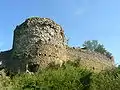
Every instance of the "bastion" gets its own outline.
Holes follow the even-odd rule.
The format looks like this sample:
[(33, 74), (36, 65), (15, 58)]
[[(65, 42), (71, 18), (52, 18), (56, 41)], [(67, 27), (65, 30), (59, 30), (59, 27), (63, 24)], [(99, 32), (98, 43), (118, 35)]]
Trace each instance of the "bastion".
[(3, 52), (0, 53), (0, 61), (3, 61), (3, 65), (10, 70), (16, 72), (25, 72), (28, 67), (29, 70), (29, 66), (30, 64), (35, 66), (41, 68), (47, 67), (51, 62), (56, 62), (60, 64), (63, 64), (63, 62), (79, 60), (80, 62), (80, 66), (93, 69), (93, 68), (100, 71), (106, 69), (106, 68), (110, 68), (114, 66), (114, 60), (106, 57), (106, 56), (103, 55), (98, 53), (87, 51), (89, 50), (83, 50), (80, 48), (76, 48), (70, 47), (64, 43), (66, 43), (66, 42), (64, 31), (61, 26), (57, 24), (52, 20), (48, 18), (45, 18), (33, 17), (27, 19), (20, 25), (18, 25), (14, 31), (14, 33), (13, 46), (11, 50)]

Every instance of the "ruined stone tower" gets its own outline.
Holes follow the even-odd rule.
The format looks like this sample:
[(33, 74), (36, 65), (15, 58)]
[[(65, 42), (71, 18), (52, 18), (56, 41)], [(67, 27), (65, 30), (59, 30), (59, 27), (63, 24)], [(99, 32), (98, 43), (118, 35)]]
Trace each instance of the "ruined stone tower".
[[(53, 62), (57, 64), (60, 64), (69, 60), (73, 62), (79, 61), (79, 66), (81, 66), (90, 69), (94, 69), (94, 71), (98, 71), (98, 72), (102, 70), (109, 69), (114, 67), (114, 58), (110, 58), (104, 55), (99, 53), (86, 50), (82, 50), (82, 48), (68, 47), (70, 46), (65, 45), (65, 39), (64, 32), (61, 26), (57, 24), (52, 20), (48, 19), (50, 18), (46, 18), (32, 17), (34, 18), (29, 18), (26, 20), (21, 25), (17, 26), (15, 30), (14, 31), (14, 35), (13, 46), (11, 50), (5, 51), (1, 53), (0, 54), (0, 61), (2, 61), (5, 67), (11, 71), (16, 72), (25, 72), (26, 70), (26, 68), (31, 69), (30, 71), (35, 71), (37, 70), (36, 69), (41, 68), (47, 67), (49, 64), (49, 63)], [(35, 69), (35, 70), (31, 70), (34, 69)]]
[(43, 18), (33, 17), (35, 18), (30, 18), (25, 21), (25, 22), (18, 26), (16, 28), (14, 32), (13, 53), (13, 57), (18, 58), (24, 65), (22, 65), (22, 67), (25, 67), (25, 63), (26, 64), (30, 62), (32, 63), (36, 63), (40, 65), (41, 67), (46, 66), (52, 61), (57, 60), (65, 60), (66, 58), (64, 40), (65, 39), (64, 32), (61, 27), (61, 26), (57, 24), (53, 21), (47, 18)]

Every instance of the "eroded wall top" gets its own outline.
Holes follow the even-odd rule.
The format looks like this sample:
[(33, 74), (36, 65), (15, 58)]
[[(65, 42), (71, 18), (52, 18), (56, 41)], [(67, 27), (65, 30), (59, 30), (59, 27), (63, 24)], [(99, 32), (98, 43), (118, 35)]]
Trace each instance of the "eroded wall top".
[(18, 54), (20, 54), (24, 52), (29, 52), (30, 48), (34, 46), (35, 44), (39, 44), (43, 45), (45, 44), (56, 45), (62, 47), (64, 46), (65, 36), (64, 37), (64, 32), (60, 25), (56, 24), (53, 20), (51, 20), (48, 18), (43, 18), (33, 17), (35, 18), (30, 18), (28, 19), (23, 23), (21, 25), (17, 26), (14, 32), (13, 50)]

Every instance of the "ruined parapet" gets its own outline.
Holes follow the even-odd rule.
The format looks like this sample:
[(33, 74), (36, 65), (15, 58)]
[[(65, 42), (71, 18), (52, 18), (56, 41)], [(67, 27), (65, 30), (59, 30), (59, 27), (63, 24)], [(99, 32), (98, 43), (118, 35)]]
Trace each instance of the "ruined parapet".
[(22, 62), (21, 63), (27, 64), (29, 62), (37, 63), (41, 65), (41, 66), (45, 66), (50, 62), (54, 60), (65, 60), (66, 55), (65, 54), (65, 48), (64, 41), (65, 37), (64, 36), (64, 32), (60, 25), (57, 24), (53, 21), (48, 18), (43, 18), (33, 17), (35, 18), (30, 18), (25, 21), (25, 22), (18, 26), (16, 28), (14, 32), (13, 50), (13, 57), (18, 59)]
[(98, 72), (102, 70), (109, 69), (113, 68), (114, 66), (114, 58), (113, 57), (109, 58), (106, 56), (102, 54), (96, 52), (90, 51), (86, 49), (78, 48), (67, 47), (67, 54), (66, 52), (67, 56), (67, 60), (73, 60), (74, 63), (75, 60), (79, 60), (80, 62), (80, 66), (90, 69), (95, 69), (93, 70)]

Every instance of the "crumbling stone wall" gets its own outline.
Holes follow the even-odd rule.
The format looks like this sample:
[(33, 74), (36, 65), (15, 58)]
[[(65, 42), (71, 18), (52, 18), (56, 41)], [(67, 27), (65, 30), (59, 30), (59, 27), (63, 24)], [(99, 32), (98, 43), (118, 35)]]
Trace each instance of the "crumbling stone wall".
[(111, 59), (102, 54), (95, 52), (90, 51), (86, 49), (77, 48), (71, 47), (67, 47), (67, 59), (73, 61), (74, 63), (75, 60), (79, 60), (80, 62), (80, 66), (90, 69), (95, 71), (99, 71), (98, 72), (102, 70), (109, 69), (113, 68), (114, 66), (114, 59)]
[[(6, 52), (2, 53), (0, 53), (0, 59), (5, 59), (3, 60), (5, 63), (6, 67), (13, 71), (20, 72), (25, 72), (26, 70), (26, 66), (30, 67), (32, 67), (33, 66), (28, 66), (30, 62), (34, 64), (32, 65), (36, 65), (38, 69), (38, 64), (40, 68), (47, 67), (51, 62), (60, 63), (60, 66), (63, 60), (63, 62), (70, 61), (68, 60), (74, 61), (79, 59), (81, 65), (85, 67), (92, 68), (98, 70), (103, 70), (106, 68), (112, 67), (114, 65), (113, 60), (110, 59), (105, 56), (98, 53), (86, 51), (79, 48), (76, 49), (76, 48), (69, 47), (65, 45), (65, 39), (64, 32), (61, 26), (57, 24), (53, 21), (48, 18), (43, 18), (33, 17), (35, 18), (30, 18), (25, 21), (25, 22), (15, 28), (14, 33), (13, 47), (10, 51), (10, 53)], [(5, 58), (6, 55), (10, 57)], [(1, 57), (5, 56), (4, 57), (4, 58)]]
[(48, 66), (46, 65), (52, 61), (57, 60), (65, 60), (66, 55), (66, 51), (64, 43), (65, 39), (64, 32), (60, 25), (57, 24), (53, 21), (47, 18), (40, 18), (34, 17), (36, 18), (30, 18), (28, 19), (23, 23), (21, 25), (17, 26), (14, 32), (13, 50), (13, 57), (17, 58), (17, 59), (21, 60), (21, 63), (25, 63), (21, 66), (25, 68), (25, 64), (28, 64), (26, 63), (30, 62), (36, 63), (40, 65), (40, 67), (46, 66)]

